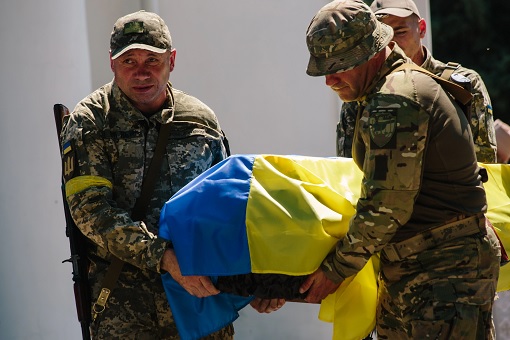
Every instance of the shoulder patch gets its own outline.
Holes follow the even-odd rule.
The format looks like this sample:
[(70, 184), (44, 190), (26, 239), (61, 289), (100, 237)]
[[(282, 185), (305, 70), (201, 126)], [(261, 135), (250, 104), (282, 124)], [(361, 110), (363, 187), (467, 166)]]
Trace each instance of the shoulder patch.
[(370, 112), (370, 116), (368, 121), (369, 125), (369, 131), (372, 149), (392, 149), (396, 148), (396, 114), (397, 108), (377, 107)]
[(74, 141), (68, 141), (63, 145), (62, 152), (62, 172), (65, 182), (69, 181), (70, 179), (74, 177), (76, 168), (76, 162), (77, 160), (75, 154)]

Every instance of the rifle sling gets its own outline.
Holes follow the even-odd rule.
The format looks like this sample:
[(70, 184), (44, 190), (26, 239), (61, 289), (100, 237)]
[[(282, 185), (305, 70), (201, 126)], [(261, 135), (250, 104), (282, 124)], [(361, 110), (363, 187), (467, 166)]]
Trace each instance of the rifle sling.
[[(167, 143), (170, 132), (170, 124), (167, 123), (160, 126), (156, 148), (147, 172), (142, 183), (142, 187), (140, 196), (137, 200), (131, 214), (133, 221), (140, 221), (145, 217), (151, 193), (153, 192), (155, 182), (161, 169), (161, 163), (166, 150)], [(101, 292), (92, 309), (93, 314), (92, 318), (95, 320), (98, 314), (104, 311), (108, 297), (115, 287), (119, 276), (125, 262), (114, 256), (113, 256), (102, 284)]]

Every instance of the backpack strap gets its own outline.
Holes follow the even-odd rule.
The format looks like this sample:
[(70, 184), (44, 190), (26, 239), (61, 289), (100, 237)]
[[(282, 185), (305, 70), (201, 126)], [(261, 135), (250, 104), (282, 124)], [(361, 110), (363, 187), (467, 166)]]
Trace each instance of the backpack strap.
[(391, 71), (394, 72), (406, 69), (410, 69), (418, 71), (427, 75), (433, 78), (448, 92), (458, 101), (463, 105), (467, 105), (473, 98), (472, 94), (461, 86), (453, 82), (436, 75), (415, 64), (409, 63), (405, 63)]
[(451, 75), (460, 67), (460, 64), (458, 63), (452, 62), (448, 62), (445, 66), (445, 68), (441, 74), (440, 77), (447, 80), (450, 80)]

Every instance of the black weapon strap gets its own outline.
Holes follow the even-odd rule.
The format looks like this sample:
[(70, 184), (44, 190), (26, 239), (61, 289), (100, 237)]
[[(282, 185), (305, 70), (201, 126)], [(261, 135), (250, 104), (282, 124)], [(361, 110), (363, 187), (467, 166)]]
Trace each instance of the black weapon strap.
[[(131, 216), (134, 221), (141, 221), (145, 216), (151, 194), (153, 191), (155, 182), (159, 175), (162, 160), (165, 153), (170, 133), (170, 123), (160, 125), (160, 127), (155, 151), (146, 175), (142, 183), (142, 187), (140, 196), (137, 200), (133, 209)], [(104, 311), (108, 297), (116, 285), (119, 276), (125, 262), (112, 255), (112, 260), (105, 276), (99, 296), (92, 309), (93, 319), (94, 321), (98, 315)]]

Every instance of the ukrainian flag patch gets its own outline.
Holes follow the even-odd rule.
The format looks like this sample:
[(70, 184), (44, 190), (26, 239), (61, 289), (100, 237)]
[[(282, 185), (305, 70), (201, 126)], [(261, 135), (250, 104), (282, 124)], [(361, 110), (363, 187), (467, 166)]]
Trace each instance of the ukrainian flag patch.
[(63, 146), (63, 155), (64, 155), (70, 152), (71, 150), (72, 152), (72, 145), (71, 141), (67, 141)]

